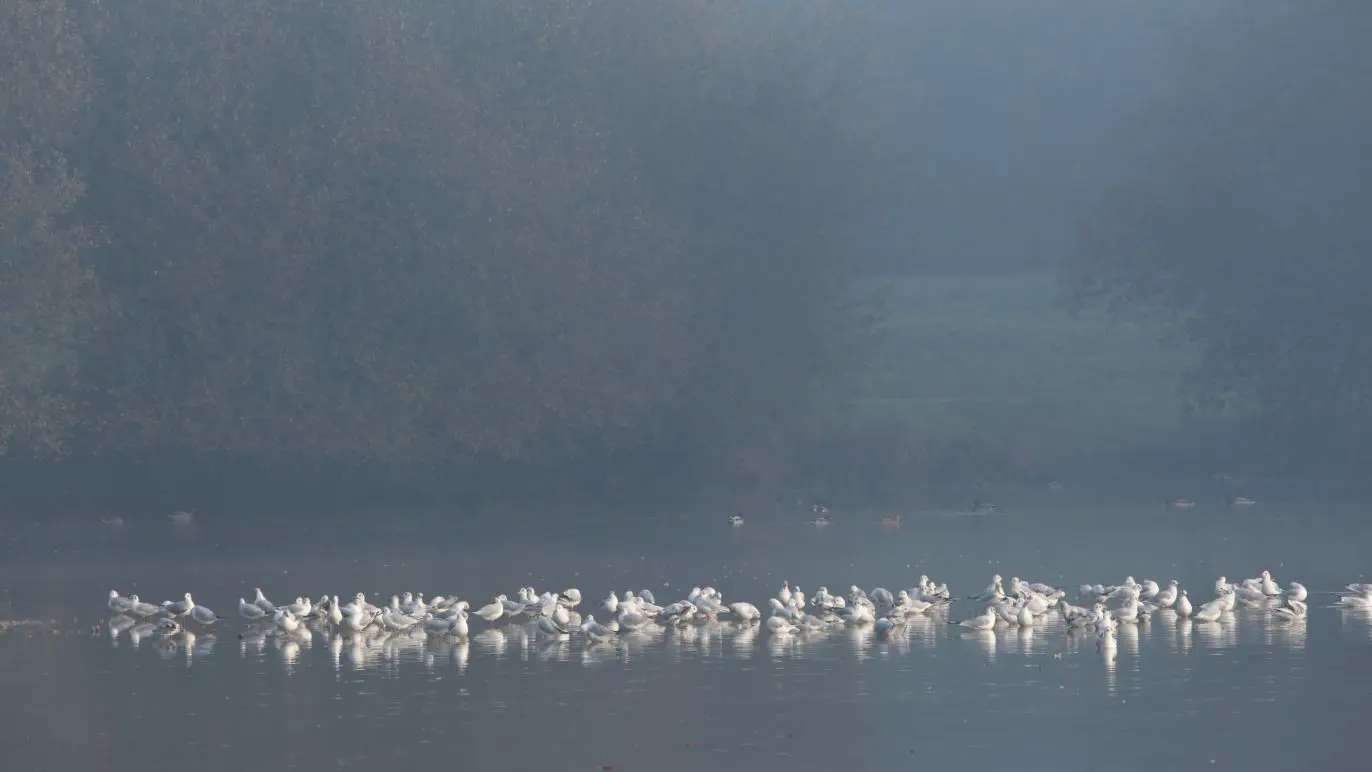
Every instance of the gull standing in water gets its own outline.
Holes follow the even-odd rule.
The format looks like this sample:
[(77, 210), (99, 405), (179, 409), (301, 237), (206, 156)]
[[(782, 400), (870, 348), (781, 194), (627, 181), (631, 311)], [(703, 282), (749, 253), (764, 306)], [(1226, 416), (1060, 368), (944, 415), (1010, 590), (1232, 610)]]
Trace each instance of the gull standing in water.
[(1142, 583), (1142, 588), (1139, 594), (1139, 600), (1148, 601), (1158, 595), (1161, 591), (1158, 584), (1154, 581), (1150, 579), (1145, 579)]
[(452, 625), (451, 620), (438, 618), (431, 613), (426, 613), (422, 622), (423, 628), (426, 633), (437, 635), (447, 634), (451, 631)]
[(877, 636), (883, 640), (887, 640), (894, 634), (904, 631), (909, 624), (904, 616), (896, 617), (888, 617), (879, 618), (874, 625), (874, 629)]
[(474, 614), (489, 623), (496, 622), (505, 612), (504, 595), (496, 597), (493, 602), (476, 610)]
[[(343, 619), (343, 627), (353, 632), (359, 632), (371, 626), (376, 620), (380, 613), (379, 611), (370, 609), (363, 606), (350, 605), (354, 610), (349, 613), (345, 613)], [(346, 611), (348, 607), (343, 610)]]
[[(1260, 587), (1253, 584), (1243, 583), (1244, 584), (1235, 585), (1233, 589), (1235, 595), (1246, 603), (1251, 604), (1261, 604), (1267, 600), (1267, 596)], [(1246, 583), (1251, 580), (1245, 580)]]
[(1194, 612), (1193, 617), (1196, 621), (1205, 622), (1219, 622), (1225, 611), (1223, 599), (1217, 599), (1204, 604)]
[(460, 639), (466, 639), (469, 635), (468, 611), (464, 608), (458, 610), (452, 621), (450, 635)]
[(1305, 618), (1307, 613), (1307, 606), (1304, 602), (1297, 600), (1283, 599), (1283, 605), (1274, 608), (1273, 613), (1284, 619), (1292, 620), (1296, 620)]
[(1004, 599), (1005, 595), (1002, 588), (1002, 576), (996, 573), (993, 577), (991, 582), (981, 595), (969, 597), (970, 600), (976, 600), (982, 602), (990, 602)]
[(122, 613), (130, 610), (133, 604), (131, 600), (121, 597), (117, 590), (111, 589), (109, 593), (107, 605), (110, 610), (116, 613)]
[(982, 615), (963, 620), (959, 622), (953, 623), (963, 627), (975, 631), (986, 631), (994, 628), (997, 620), (997, 614), (994, 606), (988, 605), (985, 611)]
[(539, 633), (543, 636), (557, 638), (563, 637), (568, 635), (568, 631), (549, 617), (544, 616), (539, 618), (536, 626)]
[(596, 622), (593, 615), (587, 615), (584, 620), (580, 628), (583, 634), (590, 640), (595, 643), (610, 641), (616, 639), (616, 633), (603, 625)]
[(1284, 594), (1279, 586), (1272, 578), (1269, 570), (1263, 570), (1260, 575), (1262, 592), (1269, 597), (1274, 597)]
[(164, 611), (174, 617), (184, 617), (195, 606), (191, 595), (188, 591), (184, 596), (183, 600), (174, 602), (172, 601), (163, 601), (161, 605)]
[(268, 613), (256, 604), (247, 603), (241, 596), (238, 602), (238, 609), (240, 616), (249, 621), (261, 621)]
[(1175, 605), (1175, 609), (1179, 617), (1184, 619), (1192, 616), (1193, 608), (1188, 596), (1186, 590), (1182, 589)]
[(1169, 581), (1168, 585), (1152, 596), (1149, 601), (1152, 605), (1160, 609), (1170, 608), (1177, 602), (1179, 594), (1179, 583), (1175, 578)]
[(131, 594), (127, 599), (130, 603), (128, 608), (128, 612), (141, 618), (146, 619), (162, 612), (164, 608), (152, 604), (141, 601), (137, 594)]
[(1222, 575), (1216, 581), (1214, 585), (1214, 590), (1217, 596), (1222, 595), (1226, 592), (1232, 590), (1232, 585), (1229, 584), (1226, 577)]
[(255, 588), (255, 599), (254, 603), (266, 614), (271, 614), (275, 612), (276, 606), (267, 599), (260, 588)]
[(273, 621), (282, 632), (289, 634), (294, 633), (299, 629), (301, 624), (289, 609), (278, 609), (275, 613)]
[(761, 613), (757, 607), (750, 603), (744, 602), (736, 602), (729, 604), (728, 609), (731, 614), (741, 622), (750, 623), (758, 621), (761, 617)]
[[(198, 623), (206, 626), (214, 624), (218, 619), (217, 614), (212, 610), (204, 606), (193, 603), (188, 613), (189, 617)], [(187, 595), (187, 601), (191, 603), (189, 592)]]
[(343, 615), (339, 603), (339, 599), (337, 595), (333, 595), (330, 600), (328, 610), (326, 616), (326, 620), (332, 627), (336, 628), (340, 626), (343, 620)]
[(789, 620), (780, 616), (770, 616), (765, 623), (768, 630), (775, 635), (784, 635), (792, 632), (798, 628)]
[(1352, 594), (1340, 596), (1340, 605), (1345, 608), (1363, 611), (1372, 609), (1372, 585), (1364, 584), (1349, 584), (1348, 588)]

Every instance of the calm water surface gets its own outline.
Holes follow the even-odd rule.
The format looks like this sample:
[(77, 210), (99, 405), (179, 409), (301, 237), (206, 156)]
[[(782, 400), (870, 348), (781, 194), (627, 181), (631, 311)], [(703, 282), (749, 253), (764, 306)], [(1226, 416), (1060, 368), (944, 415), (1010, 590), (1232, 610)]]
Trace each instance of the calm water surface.
[[(187, 529), (153, 518), (110, 529), (81, 520), (35, 524), (6, 520), (0, 533), (0, 619), (56, 619), (57, 634), (19, 628), (0, 634), (1, 741), (7, 770), (284, 769), (736, 770), (1001, 769), (1298, 769), (1318, 757), (1321, 769), (1366, 769), (1358, 738), (1372, 684), (1372, 619), (1331, 608), (1332, 595), (1313, 596), (1309, 620), (1293, 624), (1241, 608), (1231, 625), (1190, 624), (1163, 613), (1142, 629), (1122, 628), (1113, 662), (1054, 622), (1029, 630), (963, 637), (941, 617), (913, 622), (906, 637), (885, 644), (861, 629), (780, 642), (763, 632), (722, 625), (658, 634), (610, 648), (536, 641), (525, 628), (472, 624), (474, 636), (466, 646), (397, 638), (360, 643), (317, 635), (307, 645), (241, 633), (236, 601), (259, 585), (278, 603), (300, 595), (369, 593), (377, 601), (408, 589), (480, 600), (532, 583), (541, 590), (579, 587), (592, 614), (608, 590), (651, 588), (660, 602), (683, 597), (692, 584), (712, 584), (729, 599), (763, 605), (785, 579), (806, 588), (909, 587), (926, 572), (964, 596), (979, 591), (993, 573), (1062, 585), (1176, 577), (1197, 601), (1209, 599), (1215, 577), (1246, 578), (1268, 568), (1280, 582), (1301, 581), (1314, 592), (1335, 590), (1368, 571), (1369, 514), (1354, 507), (1262, 505), (1246, 511), (1163, 512), (1159, 507), (1027, 511), (980, 517), (906, 513), (900, 530), (879, 528), (876, 513), (837, 516), (830, 529), (809, 528), (802, 513), (753, 513), (744, 527), (732, 530), (718, 514), (647, 513), (628, 524), (587, 514), (510, 516), (494, 527), (398, 513), (347, 524), (202, 519)], [(155, 602), (190, 592), (225, 617), (211, 634), (176, 643), (90, 635), (111, 587)], [(954, 619), (977, 612), (964, 601), (950, 612)]]

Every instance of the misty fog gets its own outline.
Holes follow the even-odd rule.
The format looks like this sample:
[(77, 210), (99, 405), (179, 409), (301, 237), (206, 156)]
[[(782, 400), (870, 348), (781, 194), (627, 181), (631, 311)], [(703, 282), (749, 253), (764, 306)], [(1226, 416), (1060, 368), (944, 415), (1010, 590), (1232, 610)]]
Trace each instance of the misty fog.
[(11, 506), (102, 510), (443, 499), (494, 501), (513, 495), (665, 496), (711, 488), (769, 496), (911, 503), (1047, 482), (1139, 486), (1162, 495), (1215, 478), (1356, 484), (1372, 426), (1372, 351), (1358, 325), (1369, 316), (1366, 45), (1372, 12), (1354, 3), (807, 2), (355, 2), (5, 0), (0, 7), (0, 345), (0, 471)]
[(1372, 460), (1372, 152), (1372, 2), (1317, 0), (0, 0), (0, 742), (7, 770), (511, 769), (681, 772), (840, 769), (1300, 769), (1319, 748), (1322, 769), (1363, 769), (1349, 717), (1372, 687), (1366, 464)]

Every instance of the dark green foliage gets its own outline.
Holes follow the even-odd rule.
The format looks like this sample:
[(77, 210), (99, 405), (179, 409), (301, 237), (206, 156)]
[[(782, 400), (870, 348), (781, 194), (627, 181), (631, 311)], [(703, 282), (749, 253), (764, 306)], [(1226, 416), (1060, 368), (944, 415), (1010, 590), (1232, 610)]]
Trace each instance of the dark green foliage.
[(4, 243), (7, 357), (0, 426), (31, 453), (63, 446), (90, 457), (238, 459), (290, 468), (365, 465), (380, 474), (425, 468), (460, 468), (486, 457), (594, 469), (622, 448), (677, 447), (683, 460), (728, 458), (727, 448), (791, 426), (830, 393), (858, 350), (846, 290), (845, 232), (871, 169), (859, 140), (862, 62), (844, 61), (856, 27), (834, 4), (583, 2), (556, 0), (358, 3), (246, 0), (87, 2), (7, 2), (0, 50), (21, 78), (3, 81), (4, 160), (29, 172), (6, 177)]
[(1313, 3), (1230, 3), (1184, 52), (1173, 97), (1139, 130), (1135, 174), (1111, 196), (1070, 272), (1069, 288), (1079, 301), (1103, 300), (1117, 308), (1163, 309), (1174, 333), (1198, 345), (1201, 363), (1183, 384), (1195, 408), (1241, 417), (1266, 444), (1247, 447), (1280, 462), (1352, 468), (1367, 460), (1372, 426), (1372, 339), (1365, 332), (1372, 320), (1372, 185), (1372, 102), (1366, 94), (1372, 54), (1365, 41), (1372, 30), (1372, 5), (1329, 1)]
[(0, 158), (0, 418), (0, 451), (44, 457), (62, 453), (78, 416), (74, 378), (79, 373), (79, 352), (101, 319), (104, 305), (88, 260), (96, 229), (69, 221), (66, 217), (85, 189), (62, 152), (72, 139), (72, 124), (89, 101), (94, 82), (83, 41), (65, 4), (59, 0), (0, 3)]

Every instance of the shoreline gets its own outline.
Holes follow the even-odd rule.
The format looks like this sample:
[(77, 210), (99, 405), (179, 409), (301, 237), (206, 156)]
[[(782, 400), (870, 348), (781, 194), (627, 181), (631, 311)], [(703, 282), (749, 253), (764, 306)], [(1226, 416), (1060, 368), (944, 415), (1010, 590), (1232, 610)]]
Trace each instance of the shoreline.
[(419, 517), (461, 514), (463, 518), (495, 519), (542, 510), (557, 518), (590, 511), (631, 515), (665, 507), (714, 512), (723, 518), (735, 512), (804, 509), (812, 501), (822, 501), (835, 510), (907, 512), (960, 510), (976, 499), (995, 504), (1004, 512), (1027, 508), (1157, 504), (1161, 513), (1163, 499), (1173, 497), (1195, 499), (1203, 509), (1224, 507), (1226, 495), (1251, 496), (1262, 502), (1317, 501), (1354, 501), (1367, 485), (1358, 480), (1255, 478), (1230, 486), (1201, 475), (1119, 473), (1055, 480), (1009, 476), (978, 480), (926, 480), (911, 476), (836, 491), (821, 482), (792, 479), (749, 480), (708, 476), (618, 473), (599, 476), (506, 469), (502, 473), (481, 475), (474, 467), (445, 474), (429, 471), (405, 476), (369, 477), (354, 468), (289, 474), (247, 466), (132, 463), (34, 463), (0, 459), (0, 521), (99, 521), (117, 518), (132, 522), (164, 520), (173, 512), (188, 511), (203, 516), (255, 519), (306, 518), (343, 522), (375, 512), (407, 512)]

